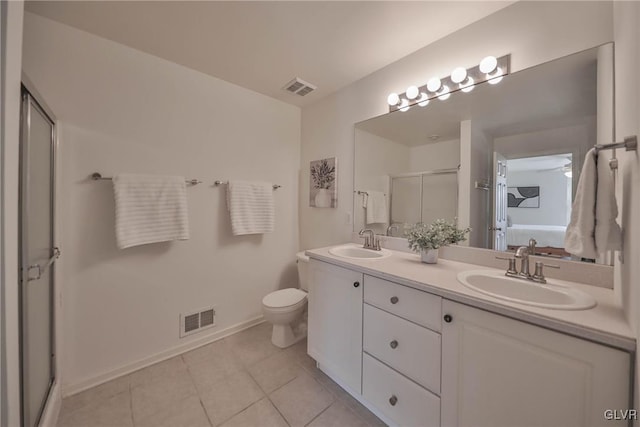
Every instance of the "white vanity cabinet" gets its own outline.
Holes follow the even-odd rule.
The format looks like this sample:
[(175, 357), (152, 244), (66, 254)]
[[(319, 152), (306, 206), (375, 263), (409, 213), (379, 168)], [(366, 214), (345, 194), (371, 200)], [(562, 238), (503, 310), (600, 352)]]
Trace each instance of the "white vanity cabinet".
[(313, 259), (310, 266), (309, 321), (308, 352), (330, 376), (391, 425), (429, 427), (504, 427), (554, 426), (574, 427), (627, 425), (627, 420), (607, 420), (605, 411), (619, 411), (631, 408), (631, 353), (452, 301), (422, 290)]
[(459, 426), (489, 427), (548, 426), (580, 427), (610, 425), (626, 425), (626, 421), (607, 421), (604, 417), (605, 411), (630, 407), (629, 395), (631, 374), (629, 353), (457, 303), (443, 300), (443, 312), (446, 317), (442, 331), (442, 392), (441, 396), (442, 426), (450, 427)]
[(441, 298), (415, 289), (371, 276), (364, 275), (363, 341), (363, 397), (389, 420), (400, 426), (423, 426), (428, 427), (440, 425), (441, 351)]
[(309, 266), (309, 281), (308, 310), (309, 314), (308, 339), (308, 354), (313, 358), (333, 377), (356, 393), (361, 394), (362, 350), (362, 326), (363, 274), (327, 263), (311, 259)]

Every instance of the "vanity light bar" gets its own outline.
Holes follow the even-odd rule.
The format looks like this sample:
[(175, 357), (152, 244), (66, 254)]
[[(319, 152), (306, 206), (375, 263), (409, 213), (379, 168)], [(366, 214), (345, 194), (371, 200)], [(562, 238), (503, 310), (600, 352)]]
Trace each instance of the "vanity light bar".
[(450, 75), (442, 78), (432, 77), (424, 86), (409, 86), (403, 94), (393, 93), (389, 94), (387, 100), (390, 112), (398, 110), (403, 112), (407, 111), (416, 104), (422, 107), (427, 106), (432, 99), (436, 98), (443, 101), (449, 98), (452, 92), (460, 91), (469, 93), (478, 84), (486, 82), (493, 84), (499, 83), (505, 75), (510, 73), (510, 54), (497, 58), (491, 56), (485, 57), (477, 66), (467, 69), (460, 67), (455, 68)]

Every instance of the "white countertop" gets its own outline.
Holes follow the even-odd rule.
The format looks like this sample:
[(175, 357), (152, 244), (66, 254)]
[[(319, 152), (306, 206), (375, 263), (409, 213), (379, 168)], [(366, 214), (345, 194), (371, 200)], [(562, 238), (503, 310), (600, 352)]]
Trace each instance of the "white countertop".
[(357, 260), (334, 256), (328, 252), (331, 247), (306, 250), (305, 254), (311, 258), (347, 268), (428, 292), (450, 300), (468, 305), (596, 342), (635, 352), (636, 340), (620, 306), (615, 303), (613, 290), (572, 282), (553, 279), (554, 282), (571, 286), (593, 296), (597, 302), (597, 306), (587, 310), (561, 310), (540, 308), (506, 301), (482, 294), (466, 287), (457, 280), (457, 274), (462, 271), (483, 269), (497, 271), (496, 269), (470, 264), (442, 259), (436, 264), (428, 264), (422, 263), (418, 254), (392, 251), (393, 255), (387, 258), (371, 260)]

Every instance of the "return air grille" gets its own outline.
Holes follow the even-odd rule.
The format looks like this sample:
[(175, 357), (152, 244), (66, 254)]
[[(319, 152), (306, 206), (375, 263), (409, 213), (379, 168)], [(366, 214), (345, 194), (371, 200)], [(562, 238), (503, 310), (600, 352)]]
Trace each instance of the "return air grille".
[(316, 89), (317, 89), (317, 86), (311, 84), (300, 79), (296, 77), (285, 85), (283, 89), (289, 92), (300, 96), (304, 96)]
[(215, 311), (214, 307), (210, 307), (186, 314), (180, 314), (180, 336), (181, 338), (215, 326)]

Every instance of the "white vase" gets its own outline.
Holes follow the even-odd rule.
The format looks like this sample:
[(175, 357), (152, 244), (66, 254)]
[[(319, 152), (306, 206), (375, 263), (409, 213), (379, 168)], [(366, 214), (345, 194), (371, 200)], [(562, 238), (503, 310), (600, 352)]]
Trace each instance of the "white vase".
[(430, 249), (428, 250), (422, 250), (421, 253), (421, 258), (422, 262), (430, 264), (436, 264), (438, 260), (439, 249)]
[(315, 196), (314, 200), (315, 202), (315, 206), (318, 207), (322, 208), (331, 207), (332, 196), (328, 189), (321, 189), (323, 188), (319, 189)]

